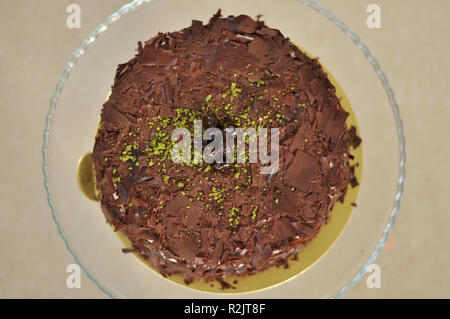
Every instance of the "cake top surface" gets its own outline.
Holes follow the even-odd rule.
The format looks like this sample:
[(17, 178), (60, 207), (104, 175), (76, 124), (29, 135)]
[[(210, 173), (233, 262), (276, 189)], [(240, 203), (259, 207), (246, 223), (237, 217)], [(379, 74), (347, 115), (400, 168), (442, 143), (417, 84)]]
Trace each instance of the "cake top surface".
[[(349, 146), (357, 147), (360, 141), (354, 128), (347, 129), (346, 120), (348, 113), (344, 111), (327, 76), (316, 59), (311, 59), (278, 31), (245, 15), (221, 17), (220, 9), (205, 26), (201, 21), (193, 21), (191, 26), (178, 32), (161, 33), (144, 43), (139, 42), (137, 55), (126, 63), (119, 65), (110, 97), (103, 108), (93, 156), (103, 212), (110, 223), (129, 237), (137, 253), (164, 274), (180, 273), (189, 281), (196, 278), (218, 279), (227, 274), (251, 274), (262, 270), (273, 264), (285, 264), (288, 256), (298, 251), (299, 247), (314, 237), (325, 222), (335, 202), (343, 199), (348, 185), (357, 183), (350, 165)], [(260, 170), (268, 165), (260, 162), (251, 163), (247, 155), (243, 163), (228, 163), (224, 160), (218, 163), (176, 163), (170, 158), (176, 141), (170, 137), (176, 128), (185, 128), (195, 136), (195, 122), (201, 124), (202, 134), (209, 128), (225, 129), (231, 127), (260, 130), (279, 129), (277, 170), (262, 175)]]

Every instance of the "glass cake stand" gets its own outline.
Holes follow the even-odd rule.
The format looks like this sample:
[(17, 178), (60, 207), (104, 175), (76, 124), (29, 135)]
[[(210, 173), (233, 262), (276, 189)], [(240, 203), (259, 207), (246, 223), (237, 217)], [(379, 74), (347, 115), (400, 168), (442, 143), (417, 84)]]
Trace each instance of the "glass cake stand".
[[(42, 147), (44, 184), (53, 219), (67, 248), (90, 279), (108, 296), (122, 298), (222, 298), (226, 297), (269, 298), (317, 298), (340, 297), (364, 275), (368, 266), (374, 262), (386, 240), (395, 220), (402, 196), (405, 173), (405, 143), (399, 109), (385, 75), (369, 50), (349, 27), (314, 0), (287, 0), (281, 8), (271, 1), (262, 0), (246, 1), (229, 0), (225, 1), (198, 0), (194, 2), (170, 0), (140, 1), (136, 0), (120, 8), (86, 38), (70, 60), (57, 84), (46, 118)], [(261, 289), (245, 292), (214, 292), (200, 290), (168, 280), (150, 269), (131, 254), (122, 254), (123, 243), (106, 222), (98, 202), (88, 200), (79, 189), (77, 181), (77, 169), (79, 158), (92, 150), (101, 108), (110, 90), (117, 65), (127, 61), (135, 54), (138, 41), (145, 41), (159, 32), (176, 31), (191, 25), (191, 19), (206, 21), (221, 7), (223, 16), (245, 14), (255, 18), (259, 13), (268, 26), (279, 29), (284, 35), (314, 56), (320, 57), (320, 62), (339, 83), (351, 104), (358, 123), (362, 141), (364, 161), (357, 205), (339, 236), (329, 248), (306, 269), (291, 278)]]

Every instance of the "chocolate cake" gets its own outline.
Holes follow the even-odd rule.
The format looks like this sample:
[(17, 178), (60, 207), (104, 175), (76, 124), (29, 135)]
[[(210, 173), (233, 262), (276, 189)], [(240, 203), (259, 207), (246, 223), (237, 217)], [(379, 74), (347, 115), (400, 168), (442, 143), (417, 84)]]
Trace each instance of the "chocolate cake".
[[(118, 66), (111, 94), (103, 107), (93, 154), (97, 183), (103, 212), (108, 222), (130, 239), (134, 252), (164, 275), (181, 274), (187, 284), (198, 278), (223, 281), (226, 276), (255, 274), (273, 265), (286, 265), (288, 257), (292, 257), (320, 231), (335, 203), (343, 200), (348, 186), (358, 185), (350, 162), (350, 146), (357, 147), (360, 142), (355, 129), (346, 127), (347, 112), (343, 110), (332, 84), (316, 59), (311, 59), (278, 31), (245, 15), (222, 17), (220, 9), (205, 26), (199, 21), (193, 21), (191, 26), (178, 32), (160, 33), (144, 43), (138, 42), (137, 54), (129, 61)], [(178, 127), (192, 128), (194, 120), (201, 120), (204, 127), (279, 128), (279, 169), (271, 174), (260, 174), (261, 163), (174, 163), (170, 157), (172, 145), (171, 132)]]

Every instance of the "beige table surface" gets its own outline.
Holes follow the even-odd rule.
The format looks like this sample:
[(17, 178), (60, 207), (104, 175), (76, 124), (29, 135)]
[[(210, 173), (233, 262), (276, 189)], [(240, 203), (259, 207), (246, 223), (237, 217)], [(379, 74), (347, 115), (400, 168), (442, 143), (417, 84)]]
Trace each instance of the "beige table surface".
[[(393, 249), (384, 250), (376, 262), (381, 268), (381, 288), (367, 288), (366, 276), (346, 294), (345, 298), (398, 297), (450, 297), (450, 211), (448, 205), (450, 197), (450, 152), (447, 141), (450, 134), (450, 94), (448, 77), (450, 73), (450, 18), (450, 0), (421, 1), (417, 0), (321, 0), (322, 4), (346, 22), (370, 48), (387, 74), (401, 108), (407, 139), (407, 182), (401, 210), (394, 229)], [(83, 274), (81, 289), (67, 289), (66, 284), (66, 266), (74, 261), (71, 255), (67, 252), (51, 218), (42, 183), (41, 160), (42, 129), (51, 94), (66, 63), (88, 33), (126, 1), (120, 0), (100, 1), (0, 0), (0, 107), (1, 164), (0, 175), (0, 297), (51, 298), (105, 298), (104, 294)], [(366, 28), (366, 8), (369, 3), (378, 3), (382, 10), (382, 28), (377, 30)], [(66, 24), (66, 7), (71, 3), (78, 3), (82, 10), (81, 29), (67, 29)]]

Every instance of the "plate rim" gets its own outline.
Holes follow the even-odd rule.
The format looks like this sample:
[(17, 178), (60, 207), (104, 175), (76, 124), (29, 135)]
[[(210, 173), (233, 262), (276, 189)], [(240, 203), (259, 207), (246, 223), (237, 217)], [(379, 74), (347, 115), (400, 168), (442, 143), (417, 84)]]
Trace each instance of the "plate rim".
[[(406, 174), (406, 142), (400, 110), (393, 91), (387, 79), (386, 75), (381, 68), (377, 60), (355, 32), (342, 20), (334, 15), (331, 11), (325, 8), (316, 0), (296, 0), (304, 5), (311, 8), (334, 24), (350, 38), (361, 51), (372, 67), (380, 80), (391, 106), (396, 126), (399, 145), (399, 150), (400, 160), (398, 166), (398, 171), (397, 186), (393, 204), (388, 221), (382, 234), (376, 246), (360, 271), (337, 292), (332, 298), (340, 298), (352, 287), (357, 283), (366, 272), (368, 268), (378, 257), (395, 223), (396, 218), (400, 209), (400, 205), (404, 190), (404, 185)], [(51, 215), (53, 220), (56, 225), (58, 233), (64, 242), (66, 248), (80, 267), (91, 281), (104, 293), (110, 298), (114, 298), (113, 294), (106, 289), (88, 270), (81, 262), (71, 247), (63, 232), (59, 222), (50, 192), (50, 188), (48, 184), (48, 175), (47, 168), (48, 156), (47, 152), (48, 148), (48, 137), (50, 132), (52, 121), (52, 116), (56, 108), (60, 93), (73, 68), (89, 46), (104, 32), (123, 15), (135, 9), (144, 3), (152, 1), (150, 0), (134, 0), (122, 6), (116, 11), (109, 15), (107, 19), (93, 30), (82, 42), (79, 48), (75, 51), (67, 64), (58, 80), (50, 101), (49, 109), (47, 110), (43, 132), (43, 142), (41, 150), (42, 162), (43, 183), (46, 193), (47, 201), (51, 211)]]

